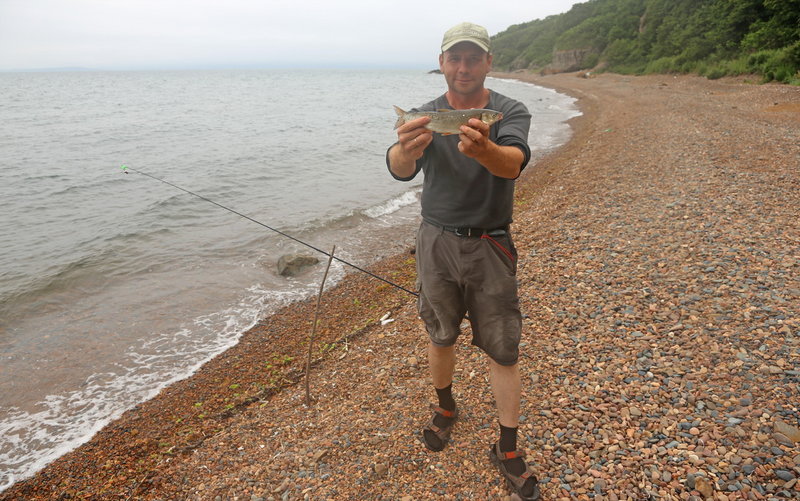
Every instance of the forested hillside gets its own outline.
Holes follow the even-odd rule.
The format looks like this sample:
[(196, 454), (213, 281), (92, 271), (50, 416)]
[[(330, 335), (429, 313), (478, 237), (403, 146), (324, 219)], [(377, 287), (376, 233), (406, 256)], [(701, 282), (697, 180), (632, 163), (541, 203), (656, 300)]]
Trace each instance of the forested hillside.
[(494, 68), (504, 70), (527, 69), (553, 72), (598, 68), (621, 73), (698, 73), (713, 79), (727, 75), (756, 73), (763, 76), (764, 80), (800, 84), (800, 0), (592, 0), (575, 5), (566, 13), (513, 26), (493, 37)]

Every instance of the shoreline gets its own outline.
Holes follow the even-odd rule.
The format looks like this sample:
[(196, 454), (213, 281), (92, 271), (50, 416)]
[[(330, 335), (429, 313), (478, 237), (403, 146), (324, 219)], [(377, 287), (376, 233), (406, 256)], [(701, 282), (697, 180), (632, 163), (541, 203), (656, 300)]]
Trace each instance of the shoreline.
[[(520, 256), (521, 295), (528, 331), (544, 334), (525, 341), (524, 371), (531, 384), (524, 390), (523, 442), (538, 471), (549, 472), (543, 490), (549, 498), (593, 493), (620, 498), (650, 490), (675, 494), (689, 483), (686, 464), (714, 481), (732, 473), (740, 484), (752, 464), (751, 478), (773, 479), (776, 470), (800, 467), (800, 462), (774, 437), (778, 419), (796, 427), (798, 394), (797, 293), (798, 257), (788, 246), (798, 238), (797, 223), (788, 217), (798, 198), (797, 145), (790, 143), (800, 89), (777, 85), (751, 86), (735, 81), (714, 82), (694, 77), (601, 75), (585, 80), (573, 74), (539, 77), (515, 73), (498, 76), (533, 82), (577, 98), (582, 115), (569, 120), (574, 129), (569, 142), (527, 169), (518, 185), (515, 230)], [(319, 400), (308, 410), (302, 404), (302, 373), (316, 297), (282, 309), (242, 336), (239, 344), (207, 363), (201, 370), (124, 414), (83, 445), (0, 494), (0, 499), (111, 498), (264, 498), (375, 499), (374, 486), (388, 498), (424, 499), (437, 489), (482, 498), (503, 497), (504, 490), (482, 456), (494, 432), (493, 406), (482, 376), (482, 358), (467, 346), (459, 347), (461, 396), (470, 406), (448, 456), (421, 452), (412, 435), (426, 418), (427, 378), (422, 331), (408, 296), (366, 276), (350, 274), (324, 295), (312, 376), (312, 392)], [(413, 255), (399, 254), (378, 262), (369, 269), (411, 288), (414, 282)], [(700, 254), (704, 235), (691, 231), (694, 221), (726, 245)], [(681, 416), (659, 411), (652, 401), (663, 391), (670, 398), (665, 407), (682, 409)], [(785, 452), (758, 463), (760, 442)], [(708, 192), (718, 195), (720, 214), (704, 207)], [(765, 221), (750, 222), (744, 209), (771, 214)], [(784, 302), (763, 294), (748, 282), (771, 287)], [(367, 404), (377, 391), (389, 416)], [(616, 457), (618, 449), (636, 453), (630, 463)], [(715, 384), (742, 393), (737, 403)], [(659, 448), (686, 459), (676, 465)], [(742, 484), (731, 496), (758, 491)], [(383, 326), (379, 320), (387, 311), (395, 321)], [(768, 189), (784, 186), (783, 201)], [(608, 351), (621, 336), (629, 345)], [(726, 230), (747, 241), (747, 246), (727, 237)], [(731, 376), (714, 374), (722, 362)], [(735, 323), (758, 325), (744, 333)], [(624, 428), (607, 417), (614, 410)], [(687, 344), (701, 353), (683, 353)], [(713, 405), (718, 415), (704, 414)]]
[[(415, 230), (419, 222), (418, 192), (421, 186), (415, 188), (414, 183), (403, 183), (406, 190), (401, 195), (397, 195), (385, 202), (366, 209), (355, 209), (346, 214), (331, 220), (313, 232), (313, 240), (307, 229), (305, 234), (299, 234), (300, 240), (313, 241), (321, 248), (326, 247), (318, 242), (335, 242), (337, 246), (337, 255), (349, 262), (358, 263), (362, 266), (369, 266), (370, 262), (399, 253), (403, 249), (412, 247)], [(56, 435), (57, 431), (44, 424), (39, 428), (22, 426), (28, 436), (50, 433), (49, 437), (41, 439), (38, 444), (56, 445), (57, 450), (45, 450), (47, 461), (41, 455), (32, 463), (36, 465), (48, 464), (62, 455), (88, 441), (95, 432), (116, 418), (108, 417), (101, 421), (79, 416), (75, 419), (52, 411), (51, 414), (60, 415), (65, 433)], [(321, 279), (313, 275), (321, 275), (321, 264), (311, 271), (302, 277), (291, 281), (292, 285), (282, 277), (275, 277), (279, 283), (267, 283), (267, 288), (289, 286), (294, 299), (288, 300), (283, 299), (280, 304), (290, 304), (305, 299), (299, 291), (307, 291), (307, 297), (316, 296), (316, 286), (313, 284)], [(102, 397), (96, 397), (99, 402), (95, 407), (102, 408), (116, 405), (114, 415), (120, 414), (129, 407), (150, 399), (166, 385), (165, 378), (160, 378), (162, 382), (160, 387), (148, 390), (148, 394), (134, 400), (137, 391), (127, 395), (119, 395), (118, 391), (108, 393), (108, 400), (102, 402)], [(35, 451), (23, 458), (17, 455), (20, 451), (11, 450), (5, 459), (7, 464), (13, 467), (18, 465), (27, 466), (31, 463), (22, 463), (22, 459), (27, 460), (34, 456)], [(239, 321), (234, 340), (229, 336), (226, 348), (238, 342), (238, 337), (253, 324), (254, 315), (243, 315), (239, 318), (249, 317), (246, 326)], [(170, 381), (181, 380), (191, 376), (194, 371), (208, 360), (225, 350), (215, 350), (213, 355), (209, 355), (191, 367), (191, 372), (185, 372), (179, 376), (171, 377)], [(24, 397), (33, 396), (39, 388), (29, 387), (27, 396), (24, 391), (10, 395), (10, 401), (17, 403), (24, 402)], [(282, 251), (288, 253), (294, 252), (303, 253), (310, 252), (305, 244), (298, 246), (286, 239), (287, 250)], [(11, 477), (11, 472), (5, 470), (0, 460), (0, 493), (7, 484), (6, 480)], [(341, 272), (334, 268), (326, 283), (328, 289), (337, 282)], [(81, 393), (76, 389), (68, 399), (72, 401), (82, 401), (86, 392)], [(175, 346), (176, 351), (190, 344), (186, 342), (201, 337), (193, 332), (181, 343), (185, 346)], [(87, 434), (85, 426), (75, 425), (79, 418), (81, 422), (92, 424), (91, 434)], [(270, 304), (261, 316), (269, 316), (278, 306)], [(31, 475), (25, 475), (20, 471), (13, 471), (15, 478), (27, 478)], [(219, 325), (219, 330), (234, 333), (229, 326)], [(204, 332), (211, 332), (215, 330), (212, 324), (204, 327)], [(114, 400), (115, 396), (128, 402), (123, 406)], [(130, 384), (117, 384), (116, 387), (133, 389)], [(128, 309), (134, 316), (140, 305)], [(195, 342), (190, 346), (195, 346), (199, 350), (205, 347)], [(535, 99), (528, 97), (532, 107), (536, 107)], [(549, 144), (541, 150), (551, 150), (555, 145)], [(519, 90), (522, 85), (515, 83), (510, 87)], [(273, 264), (264, 259), (264, 267)], [(376, 216), (382, 211), (388, 211), (381, 217)], [(352, 269), (345, 265), (345, 271), (349, 273)], [(493, 85), (501, 85), (500, 81), (494, 80)], [(9, 419), (10, 424), (14, 426), (14, 419)], [(204, 343), (206, 348), (210, 344), (218, 345), (215, 343)], [(215, 270), (208, 269), (206, 276)], [(251, 302), (246, 306), (256, 308)], [(120, 325), (128, 325), (128, 322), (121, 322)], [(563, 115), (563, 121), (570, 115)], [(118, 289), (125, 284), (117, 284)], [(10, 439), (15, 433), (10, 431)], [(61, 438), (68, 434), (69, 439)], [(287, 230), (291, 235), (295, 231)], [(14, 429), (20, 429), (19, 423)], [(132, 378), (131, 384), (137, 383)], [(560, 104), (557, 99), (552, 102)], [(508, 86), (507, 81), (501, 84)], [(150, 380), (158, 381), (151, 376)], [(399, 206), (400, 210), (392, 210)], [(207, 284), (214, 282), (212, 278)], [(8, 448), (14, 447), (7, 443)], [(550, 91), (542, 94), (549, 95)], [(569, 99), (562, 97), (565, 102)], [(297, 284), (300, 280), (304, 284)], [(172, 307), (165, 310), (172, 311)], [(42, 325), (49, 325), (48, 321)], [(297, 250), (291, 249), (293, 245)], [(260, 300), (255, 303), (261, 304)]]

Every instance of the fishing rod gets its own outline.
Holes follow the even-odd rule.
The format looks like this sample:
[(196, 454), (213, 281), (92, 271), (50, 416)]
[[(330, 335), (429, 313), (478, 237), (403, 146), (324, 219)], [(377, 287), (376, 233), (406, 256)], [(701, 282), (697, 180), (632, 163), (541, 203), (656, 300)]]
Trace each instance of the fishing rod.
[(266, 228), (280, 235), (314, 250), (368, 275), (414, 296), (418, 296), (418, 293), (410, 290), (383, 277), (377, 275), (354, 264), (342, 259), (286, 233), (219, 203), (175, 184), (145, 172), (122, 165), (121, 168), (124, 173), (133, 172), (139, 174), (168, 185), (174, 188), (199, 198), (205, 201)]

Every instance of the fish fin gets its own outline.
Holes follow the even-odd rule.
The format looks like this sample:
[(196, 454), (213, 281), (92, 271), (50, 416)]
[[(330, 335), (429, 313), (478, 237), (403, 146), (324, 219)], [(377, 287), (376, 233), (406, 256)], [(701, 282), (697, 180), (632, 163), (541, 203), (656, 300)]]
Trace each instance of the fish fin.
[(404, 116), (406, 112), (402, 109), (395, 105), (393, 105), (395, 111), (398, 116), (398, 118), (394, 126), (394, 129), (396, 129), (405, 123), (405, 121)]

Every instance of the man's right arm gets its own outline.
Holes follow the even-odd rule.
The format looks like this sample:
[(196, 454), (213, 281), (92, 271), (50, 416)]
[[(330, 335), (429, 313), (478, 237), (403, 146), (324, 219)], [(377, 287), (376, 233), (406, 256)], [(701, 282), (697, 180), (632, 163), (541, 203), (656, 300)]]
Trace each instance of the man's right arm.
[(423, 117), (404, 124), (397, 129), (398, 141), (389, 150), (387, 154), (387, 163), (392, 174), (399, 179), (411, 179), (416, 172), (416, 161), (423, 156), (424, 151), (433, 139), (433, 132), (424, 127), (431, 121), (429, 117)]

